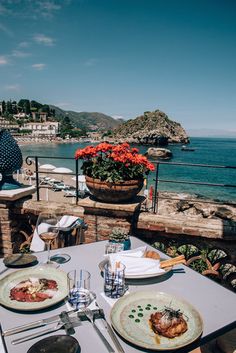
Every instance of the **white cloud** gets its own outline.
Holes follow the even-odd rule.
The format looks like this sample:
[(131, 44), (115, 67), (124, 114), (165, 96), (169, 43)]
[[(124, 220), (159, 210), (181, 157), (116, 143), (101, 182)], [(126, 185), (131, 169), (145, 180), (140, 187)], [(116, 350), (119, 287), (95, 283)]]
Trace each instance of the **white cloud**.
[(95, 66), (97, 64), (98, 60), (95, 58), (91, 58), (87, 60), (87, 61), (83, 64), (88, 67)]
[(33, 64), (32, 67), (33, 68), (35, 68), (33, 69), (40, 71), (38, 70), (43, 70), (46, 66), (46, 64), (42, 63), (35, 63), (37, 64)]
[(67, 102), (58, 102), (60, 103), (55, 103), (55, 106), (64, 107), (72, 105), (71, 104)]
[(10, 91), (19, 91), (20, 89), (20, 88), (19, 84), (13, 84), (11, 85), (7, 85), (5, 86), (5, 90)]
[(0, 31), (4, 32), (6, 34), (10, 37), (13, 37), (13, 32), (11, 30), (1, 23), (0, 24)]
[(30, 56), (31, 54), (29, 53), (17, 50), (15, 50), (12, 52), (12, 56), (15, 57), (20, 58), (24, 58)]
[(24, 42), (20, 42), (18, 45), (19, 48), (25, 48), (29, 46), (29, 43), (27, 41), (22, 41)]
[(119, 115), (112, 115), (112, 118), (117, 119), (115, 120), (121, 119), (125, 120), (127, 119), (123, 116)]
[(0, 56), (0, 65), (7, 65), (9, 63), (6, 57), (4, 56)]
[(8, 11), (7, 7), (2, 4), (0, 4), (0, 15), (5, 15), (9, 14), (9, 9)]
[(39, 5), (41, 9), (43, 9), (47, 11), (52, 11), (59, 10), (61, 9), (61, 5), (57, 4), (53, 3), (55, 2), (49, 1), (39, 1)]
[(34, 40), (39, 44), (44, 44), (42, 45), (50, 46), (54, 45), (54, 39), (50, 37), (46, 36), (43, 34), (38, 34), (34, 36)]

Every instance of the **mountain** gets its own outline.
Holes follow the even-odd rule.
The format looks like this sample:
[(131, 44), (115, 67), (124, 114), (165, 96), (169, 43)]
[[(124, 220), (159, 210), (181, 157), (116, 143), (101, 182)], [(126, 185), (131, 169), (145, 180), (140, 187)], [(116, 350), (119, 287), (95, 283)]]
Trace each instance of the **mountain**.
[(55, 110), (55, 115), (56, 119), (60, 121), (66, 116), (68, 116), (73, 126), (81, 128), (85, 128), (86, 130), (93, 131), (104, 131), (111, 130), (121, 124), (121, 120), (120, 119), (118, 120), (111, 117), (102, 113), (94, 112), (84, 112), (66, 111), (58, 107), (51, 105), (50, 104), (50, 108)]
[(124, 140), (130, 143), (137, 143), (141, 144), (154, 145), (165, 144), (169, 142), (176, 143), (188, 143), (189, 141), (187, 134), (183, 127), (178, 123), (169, 119), (167, 115), (159, 110), (152, 112), (144, 112), (144, 114), (136, 118), (123, 123), (119, 126), (113, 131), (115, 138), (120, 140)]

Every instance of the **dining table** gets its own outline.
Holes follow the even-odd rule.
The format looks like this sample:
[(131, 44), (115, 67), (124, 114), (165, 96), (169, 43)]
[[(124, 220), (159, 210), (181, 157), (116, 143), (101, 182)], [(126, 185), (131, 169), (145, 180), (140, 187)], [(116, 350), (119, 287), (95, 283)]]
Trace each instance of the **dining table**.
[[(187, 353), (236, 327), (236, 298), (235, 293), (216, 282), (204, 276), (185, 265), (179, 263), (170, 271), (160, 276), (139, 278), (126, 280), (129, 294), (140, 291), (162, 293), (181, 299), (192, 305), (201, 316), (203, 325), (203, 331), (200, 337), (188, 345), (176, 350), (172, 348), (169, 352), (175, 351), (181, 353)], [(96, 302), (104, 311), (107, 322), (111, 320), (110, 314), (113, 306), (119, 299), (112, 299), (105, 296), (104, 291), (104, 279), (99, 266), (104, 259), (106, 240), (96, 242), (52, 250), (52, 254), (66, 254), (70, 256), (70, 260), (61, 264), (58, 270), (66, 273), (75, 269), (85, 269), (91, 273), (91, 290), (96, 296)], [(12, 307), (0, 305), (0, 316), (1, 332), (11, 328), (49, 317), (68, 310), (68, 304), (66, 298), (56, 304), (40, 310), (26, 311), (16, 310)], [(73, 335), (79, 342), (82, 353), (106, 353), (106, 348), (89, 321), (85, 320), (76, 327)], [(0, 352), (17, 353), (26, 353), (34, 343), (45, 337), (58, 334), (66, 334), (62, 328), (57, 332), (42, 336), (16, 345), (12, 345), (12, 340), (25, 336), (26, 332), (8, 336), (0, 337)], [(125, 353), (149, 352), (153, 351), (128, 341), (115, 331), (117, 337)], [(137, 237), (131, 235), (131, 248), (135, 249), (142, 246), (147, 246), (147, 249), (157, 251), (162, 259), (169, 259), (167, 255), (149, 245)], [(12, 273), (23, 269), (6, 268), (1, 258), (0, 263), (0, 280)], [(34, 252), (39, 262), (31, 267), (32, 271), (46, 261), (46, 252)], [(104, 335), (115, 350), (113, 342), (99, 319), (97, 321)], [(36, 330), (27, 331), (27, 335)], [(157, 343), (156, 351), (159, 351)], [(45, 275), (47, 270), (45, 266)]]

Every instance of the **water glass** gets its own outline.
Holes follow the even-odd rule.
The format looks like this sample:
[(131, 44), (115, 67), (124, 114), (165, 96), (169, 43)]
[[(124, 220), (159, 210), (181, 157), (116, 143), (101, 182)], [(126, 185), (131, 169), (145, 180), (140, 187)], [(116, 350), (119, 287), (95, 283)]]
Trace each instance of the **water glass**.
[(104, 267), (104, 291), (105, 295), (111, 298), (118, 298), (124, 295), (125, 291), (126, 291), (125, 280), (125, 265), (119, 262), (114, 266), (116, 267), (112, 268), (110, 264), (108, 262)]
[(81, 269), (76, 269), (78, 270), (74, 270), (70, 271), (67, 275), (68, 285), (69, 294), (68, 299), (69, 303), (74, 307), (72, 308), (81, 309), (87, 307), (90, 303), (91, 301), (90, 286), (90, 281), (91, 275), (88, 271)]
[(116, 253), (124, 250), (124, 244), (122, 243), (113, 243), (109, 242), (109, 243), (105, 245), (105, 254)]

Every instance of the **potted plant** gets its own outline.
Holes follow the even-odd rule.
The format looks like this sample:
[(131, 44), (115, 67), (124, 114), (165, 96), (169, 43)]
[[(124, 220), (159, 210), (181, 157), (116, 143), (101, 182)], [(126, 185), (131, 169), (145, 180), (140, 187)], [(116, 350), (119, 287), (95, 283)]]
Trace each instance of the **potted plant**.
[(146, 157), (138, 153), (138, 148), (131, 148), (128, 143), (113, 145), (105, 142), (99, 144), (96, 146), (88, 146), (83, 149), (78, 149), (75, 154), (75, 158), (83, 160), (82, 170), (85, 175), (87, 187), (94, 196), (101, 201), (110, 202), (118, 202), (132, 199), (142, 188), (145, 175), (154, 170), (154, 165), (148, 161)]
[(130, 237), (128, 233), (125, 229), (117, 227), (115, 228), (113, 228), (112, 232), (109, 236), (109, 242), (118, 243), (123, 243), (124, 245), (124, 250), (129, 250), (131, 246)]

